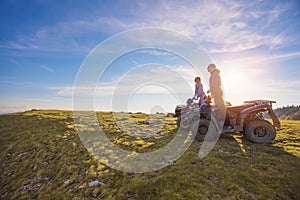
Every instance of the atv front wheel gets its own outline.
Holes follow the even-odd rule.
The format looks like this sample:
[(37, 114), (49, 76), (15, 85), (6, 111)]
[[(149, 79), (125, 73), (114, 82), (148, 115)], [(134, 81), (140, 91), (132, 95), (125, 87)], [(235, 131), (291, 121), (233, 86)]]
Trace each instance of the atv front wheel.
[(180, 128), (181, 118), (181, 116), (178, 116), (176, 122), (177, 128)]
[(201, 141), (203, 141), (207, 133), (209, 128), (210, 122), (209, 120), (203, 119), (199, 120), (199, 119), (193, 122), (191, 130), (193, 135), (195, 135), (195, 139)]
[(267, 121), (263, 120), (260, 120), (256, 121), (252, 121), (248, 123), (246, 127), (244, 132), (244, 136), (249, 140), (256, 143), (269, 143), (275, 138), (276, 134), (275, 128), (272, 125), (272, 124)]
[(176, 121), (177, 128), (180, 128), (185, 130), (189, 130), (191, 127), (191, 120), (185, 118), (187, 117), (181, 115), (179, 116), (178, 117)]

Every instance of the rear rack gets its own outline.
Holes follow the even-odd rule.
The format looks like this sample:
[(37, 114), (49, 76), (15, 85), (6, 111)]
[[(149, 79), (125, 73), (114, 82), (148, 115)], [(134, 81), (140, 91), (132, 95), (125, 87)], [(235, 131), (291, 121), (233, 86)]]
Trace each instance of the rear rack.
[(276, 103), (276, 101), (268, 100), (252, 100), (248, 101), (244, 101), (245, 104), (254, 104), (259, 105), (264, 104), (268, 104), (272, 106), (273, 103)]

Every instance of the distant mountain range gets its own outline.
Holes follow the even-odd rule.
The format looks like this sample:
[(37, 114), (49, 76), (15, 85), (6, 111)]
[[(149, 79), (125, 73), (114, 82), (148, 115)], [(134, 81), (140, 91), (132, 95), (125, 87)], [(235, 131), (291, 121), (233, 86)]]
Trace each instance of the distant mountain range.
[(292, 105), (293, 106), (286, 106), (274, 109), (275, 113), (279, 119), (283, 119), (296, 120), (300, 120), (300, 105), (296, 106)]

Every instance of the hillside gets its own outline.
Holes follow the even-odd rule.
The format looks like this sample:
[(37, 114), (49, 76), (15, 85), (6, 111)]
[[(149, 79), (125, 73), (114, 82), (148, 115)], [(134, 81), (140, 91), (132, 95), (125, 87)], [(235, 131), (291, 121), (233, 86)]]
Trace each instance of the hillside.
[(286, 106), (279, 108), (277, 108), (274, 110), (279, 119), (296, 120), (300, 120), (300, 106), (296, 106), (292, 105), (293, 106)]
[[(203, 160), (197, 156), (202, 142), (194, 141), (187, 151), (172, 165), (153, 172), (137, 174), (120, 172), (105, 166), (92, 157), (83, 145), (75, 129), (72, 120), (66, 120), (66, 116), (72, 112), (66, 111), (29, 111), (22, 113), (0, 115), (0, 132), (1, 136), (0, 149), (1, 175), (0, 174), (1, 199), (156, 199), (266, 199), (300, 199), (300, 176), (299, 172), (300, 166), (300, 121), (283, 120), (274, 142), (270, 144), (256, 144), (243, 140), (240, 133), (222, 136), (212, 151)], [(122, 132), (118, 132), (113, 122), (111, 113), (102, 112), (97, 114), (104, 130), (111, 141), (125, 149), (132, 151), (143, 152), (152, 151), (166, 145), (176, 134), (175, 118), (168, 117), (159, 137), (142, 139), (128, 136)], [(140, 115), (132, 114), (132, 119), (137, 122), (145, 120), (148, 116), (144, 114)]]

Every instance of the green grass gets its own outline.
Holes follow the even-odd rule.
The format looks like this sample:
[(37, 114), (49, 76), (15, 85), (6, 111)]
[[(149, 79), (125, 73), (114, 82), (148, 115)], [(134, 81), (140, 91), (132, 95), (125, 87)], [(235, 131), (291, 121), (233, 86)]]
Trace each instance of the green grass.
[[(1, 199), (300, 199), (300, 121), (282, 121), (282, 127), (278, 131), (275, 141), (270, 144), (256, 144), (243, 140), (242, 135), (238, 133), (222, 136), (212, 151), (203, 160), (197, 156), (202, 142), (194, 141), (185, 154), (172, 165), (153, 172), (137, 174), (120, 172), (105, 166), (92, 157), (82, 144), (71, 120), (66, 120), (66, 115), (72, 113), (68, 111), (47, 111), (43, 110), (12, 114), (0, 115), (0, 131), (1, 137), (0, 150), (1, 172), (0, 179)], [(100, 112), (98, 118), (101, 126), (110, 140), (124, 149), (132, 151), (143, 152), (153, 151), (166, 145), (176, 134), (175, 118), (167, 118), (161, 132), (154, 138), (145, 139), (128, 135), (131, 130), (120, 131), (114, 122), (112, 113)], [(129, 118), (123, 117), (124, 123), (131, 121), (136, 123), (140, 121), (163, 116), (152, 116), (144, 114), (132, 114)], [(88, 183), (95, 180), (102, 181), (103, 185), (89, 187)], [(147, 125), (140, 125), (140, 134), (150, 127)]]

